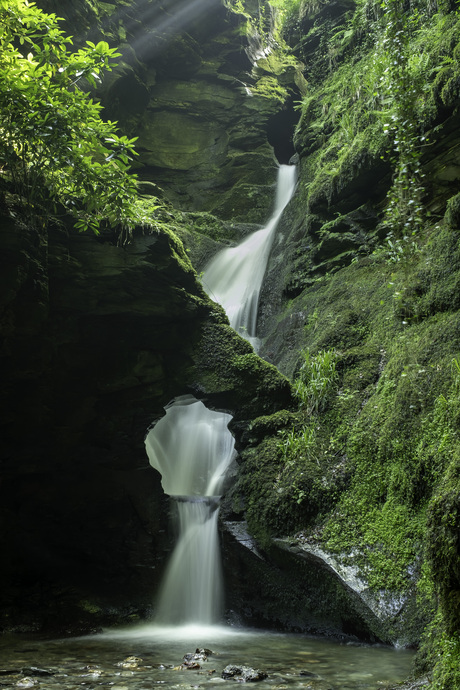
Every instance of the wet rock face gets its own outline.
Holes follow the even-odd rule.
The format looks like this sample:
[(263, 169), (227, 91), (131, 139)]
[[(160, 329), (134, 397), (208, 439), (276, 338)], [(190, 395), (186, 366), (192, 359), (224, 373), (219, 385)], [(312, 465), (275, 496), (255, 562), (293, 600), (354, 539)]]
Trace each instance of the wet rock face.
[(293, 109), (293, 101), (299, 97), (300, 71), (293, 66), (273, 56), (261, 58), (255, 49), (256, 37), (246, 34), (245, 17), (236, 13), (221, 0), (206, 0), (192, 4), (174, 0), (170, 2), (131, 0), (121, 8), (108, 3), (62, 2), (57, 9), (54, 0), (43, 0), (40, 6), (65, 18), (64, 29), (76, 36), (76, 41), (104, 39), (119, 49), (118, 66), (105, 76), (100, 92), (106, 117), (118, 122), (123, 132), (131, 137), (138, 137), (136, 167), (141, 179), (154, 182), (177, 207), (190, 211), (211, 211), (222, 218), (250, 222), (264, 222), (276, 177), (277, 164), (273, 146), (282, 157), (287, 146), (293, 152), (291, 139), (297, 116)]
[[(2, 292), (2, 334), (1, 459), (4, 476), (1, 489), (2, 538), (1, 547), (6, 560), (1, 577), (6, 606), (22, 607), (10, 591), (20, 590), (26, 606), (46, 606), (49, 621), (56, 617), (60, 606), (68, 609), (69, 619), (93, 612), (77, 612), (71, 591), (49, 594), (66, 581), (67, 587), (112, 592), (115, 580), (126, 590), (129, 580), (141, 594), (136, 606), (150, 606), (150, 594), (140, 601), (155, 583), (155, 569), (162, 546), (158, 538), (166, 512), (158, 509), (163, 497), (158, 477), (149, 467), (143, 448), (143, 437), (155, 414), (161, 413), (161, 401), (173, 396), (189, 357), (173, 344), (183, 327), (191, 333), (190, 320), (195, 318), (185, 304), (187, 275), (183, 273), (182, 288), (170, 289), (161, 278), (172, 262), (166, 242), (150, 237), (143, 247), (126, 252), (83, 236), (55, 235), (47, 242), (23, 230), (2, 224), (3, 261), (11, 270), (9, 289)], [(182, 278), (179, 267), (169, 275), (172, 284)], [(147, 255), (155, 243), (157, 251), (152, 263)]]
[(232, 611), (238, 611), (238, 621), (242, 624), (254, 627), (291, 630), (304, 633), (348, 641), (365, 641), (369, 643), (392, 642), (384, 623), (352, 589), (347, 582), (339, 577), (318, 556), (303, 554), (279, 540), (274, 540), (267, 549), (258, 552), (256, 543), (247, 535), (238, 534), (238, 523), (226, 522), (223, 534), (224, 557), (228, 586), (227, 604)]
[[(188, 210), (210, 210), (222, 217), (256, 222), (265, 218), (265, 193), (250, 193), (254, 186), (265, 187), (273, 183), (277, 170), (272, 147), (267, 144), (267, 124), (270, 117), (283, 106), (277, 99), (268, 95), (261, 96), (251, 90), (258, 78), (251, 75), (252, 65), (245, 49), (245, 40), (237, 35), (238, 20), (220, 4), (215, 2), (212, 17), (201, 17), (201, 26), (187, 25), (186, 31), (162, 37), (155, 56), (137, 56), (148, 65), (142, 77), (149, 94), (148, 102), (136, 114), (121, 121), (133, 134), (139, 136), (139, 175), (154, 180), (177, 205)], [(111, 111), (119, 107), (112, 99), (114, 86), (107, 94), (107, 107)], [(259, 164), (254, 168), (252, 161), (254, 150), (259, 154)], [(144, 29), (155, 37), (155, 26)], [(223, 199), (222, 194), (231, 196), (228, 202)], [(137, 40), (132, 46), (137, 53)], [(238, 193), (231, 192), (237, 186)]]

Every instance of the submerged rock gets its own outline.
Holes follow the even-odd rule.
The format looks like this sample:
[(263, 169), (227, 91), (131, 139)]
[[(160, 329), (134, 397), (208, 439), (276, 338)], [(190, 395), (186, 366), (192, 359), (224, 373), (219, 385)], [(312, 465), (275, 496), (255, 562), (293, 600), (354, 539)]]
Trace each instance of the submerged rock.
[(192, 661), (186, 661), (182, 664), (181, 668), (185, 670), (198, 670), (202, 667), (201, 666), (198, 662)]
[(55, 671), (48, 669), (42, 669), (37, 667), (31, 666), (32, 667), (23, 668), (21, 672), (27, 676), (43, 677), (46, 676), (51, 676), (55, 675)]
[(195, 651), (196, 654), (202, 654), (207, 656), (205, 657), (213, 655), (213, 651), (209, 649), (205, 648), (197, 648)]
[(135, 656), (130, 656), (123, 660), (124, 661), (118, 663), (117, 666), (121, 668), (131, 670), (136, 669), (140, 666), (138, 665), (144, 660), (140, 658)]
[(205, 661), (207, 660), (207, 654), (203, 651), (205, 650), (197, 650), (197, 652), (195, 653), (188, 653), (184, 655), (183, 660), (186, 663)]
[(327, 682), (323, 680), (314, 678), (308, 680), (306, 684), (303, 685), (304, 690), (333, 690), (333, 687)]
[(320, 677), (315, 673), (309, 671), (303, 670), (299, 673), (300, 676), (305, 677), (312, 679), (317, 679)]
[(92, 665), (89, 665), (84, 668), (85, 673), (81, 675), (83, 676), (87, 676), (96, 677), (102, 676), (103, 672), (100, 668)]
[(263, 671), (242, 665), (228, 665), (223, 670), (221, 676), (224, 679), (228, 679), (232, 678), (240, 682), (255, 682), (263, 680), (267, 677), (267, 673)]

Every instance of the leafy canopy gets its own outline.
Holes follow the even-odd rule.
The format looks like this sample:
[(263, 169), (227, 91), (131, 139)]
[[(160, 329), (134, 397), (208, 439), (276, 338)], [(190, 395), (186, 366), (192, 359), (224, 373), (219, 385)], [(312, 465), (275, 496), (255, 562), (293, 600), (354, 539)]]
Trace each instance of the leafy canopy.
[(134, 140), (118, 134), (116, 123), (101, 120), (101, 105), (93, 100), (87, 90), (96, 85), (104, 71), (111, 70), (111, 60), (119, 55), (104, 40), (96, 44), (87, 41), (85, 46), (71, 53), (72, 40), (61, 32), (56, 14), (47, 14), (26, 0), (0, 0), (0, 184), (3, 189), (19, 196), (27, 221), (41, 228), (63, 208), (74, 217), (76, 228), (81, 231), (90, 229), (97, 233), (102, 222), (129, 232), (136, 224), (149, 224), (138, 201), (136, 176), (127, 173), (134, 154)]

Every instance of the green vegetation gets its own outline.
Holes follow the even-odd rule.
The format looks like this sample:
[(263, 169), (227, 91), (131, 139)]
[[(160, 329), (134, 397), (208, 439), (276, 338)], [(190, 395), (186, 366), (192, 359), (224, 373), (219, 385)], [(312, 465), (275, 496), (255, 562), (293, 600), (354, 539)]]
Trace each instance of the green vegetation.
[[(421, 143), (427, 139), (418, 132), (419, 125), (417, 117), (417, 100), (422, 90), (421, 73), (413, 73), (410, 69), (410, 43), (409, 38), (412, 32), (412, 26), (417, 24), (416, 17), (403, 14), (397, 0), (384, 0), (382, 6), (384, 11), (385, 27), (382, 43), (386, 78), (386, 94), (393, 104), (392, 111), (384, 124), (384, 134), (390, 136), (392, 146), (389, 155), (393, 171), (393, 183), (388, 196), (384, 221), (390, 231), (389, 239), (391, 251), (398, 250), (400, 254), (414, 245), (408, 243), (410, 236), (416, 235), (421, 230), (423, 223), (421, 172)], [(394, 233), (396, 238), (393, 243), (390, 238)]]
[(303, 426), (299, 432), (293, 427), (290, 431), (284, 430), (280, 432), (280, 438), (277, 448), (278, 454), (281, 458), (284, 464), (283, 470), (277, 479), (278, 491), (282, 494), (286, 487), (290, 485), (296, 501), (299, 505), (307, 497), (307, 493), (302, 486), (303, 483), (298, 481), (307, 472), (318, 474), (315, 464), (316, 434), (315, 426), (314, 422), (309, 425)]
[(301, 406), (305, 407), (309, 413), (323, 411), (326, 407), (329, 399), (334, 389), (337, 378), (336, 363), (337, 356), (334, 350), (326, 351), (321, 351), (312, 357), (307, 349), (301, 353), (304, 360), (300, 368), (299, 375), (294, 382), (294, 387), (295, 393), (299, 400)]
[(144, 209), (137, 195), (135, 176), (129, 173), (130, 162), (135, 154), (134, 140), (119, 134), (115, 123), (101, 120), (101, 106), (90, 95), (91, 88), (96, 86), (102, 73), (112, 68), (112, 61), (118, 54), (104, 40), (96, 44), (88, 41), (84, 48), (71, 52), (69, 48), (73, 41), (59, 29), (58, 18), (53, 14), (47, 14), (25, 0), (0, 0), (0, 132), (1, 188), (18, 202), (16, 208), (25, 222), (38, 228), (44, 228), (52, 218), (72, 216), (78, 231), (90, 229), (97, 233), (102, 222), (128, 235), (135, 225), (150, 225), (150, 214), (157, 205)]
[(302, 0), (269, 0), (270, 5), (278, 10), (282, 16), (286, 18), (292, 15), (300, 10), (302, 4)]
[[(325, 405), (300, 405), (299, 412), (276, 428), (264, 423), (268, 435), (245, 452), (238, 487), (246, 498), (246, 515), (252, 532), (267, 546), (274, 535), (316, 544), (346, 564), (355, 566), (376, 593), (386, 591), (403, 596), (419, 597), (418, 613), (409, 626), (416, 641), (430, 617), (437, 597), (440, 603), (435, 632), (419, 655), (427, 669), (442, 658), (455, 669), (451, 656), (458, 648), (456, 636), (459, 626), (460, 559), (458, 549), (459, 510), (458, 505), (460, 454), (460, 375), (459, 371), (460, 329), (455, 282), (446, 265), (458, 266), (460, 258), (460, 236), (446, 224), (423, 232), (420, 249), (408, 263), (389, 265), (384, 257), (363, 260), (344, 268), (298, 296), (289, 307), (294, 312), (308, 314), (301, 338), (306, 382), (329, 355), (331, 359), (325, 379), (332, 380)], [(302, 371), (293, 357), (291, 367), (299, 379)], [(436, 672), (442, 678), (446, 668), (439, 663)]]
[(253, 4), (247, 0), (224, 0), (229, 10), (238, 15), (241, 21), (239, 31), (258, 46), (254, 63), (253, 75), (254, 81), (250, 87), (252, 95), (284, 103), (292, 93), (278, 77), (288, 70), (295, 70), (297, 77), (297, 86), (303, 80), (297, 59), (293, 57), (282, 35), (283, 26), (288, 17), (292, 16), (301, 6), (301, 0), (258, 0), (256, 12)]
[[(427, 132), (436, 116), (438, 106), (452, 103), (457, 93), (458, 62), (456, 58), (460, 37), (460, 19), (457, 13), (444, 8), (444, 3), (411, 3), (412, 14), (406, 13), (400, 0), (386, 0), (381, 3), (358, 0), (353, 13), (344, 13), (342, 22), (332, 30), (327, 22), (314, 24), (297, 47), (299, 57), (308, 64), (308, 93), (297, 103), (302, 115), (296, 133), (297, 146), (306, 155), (307, 203), (312, 211), (319, 204), (329, 203), (336, 193), (363, 170), (377, 168), (380, 160), (385, 162), (394, 178), (385, 212), (385, 229), (398, 253), (410, 253), (414, 247), (412, 237), (418, 233), (423, 223), (421, 200), (423, 192), (423, 178), (420, 167), (421, 156), (431, 144), (427, 137)], [(303, 42), (317, 41), (329, 49), (316, 51), (314, 55), (304, 54)]]

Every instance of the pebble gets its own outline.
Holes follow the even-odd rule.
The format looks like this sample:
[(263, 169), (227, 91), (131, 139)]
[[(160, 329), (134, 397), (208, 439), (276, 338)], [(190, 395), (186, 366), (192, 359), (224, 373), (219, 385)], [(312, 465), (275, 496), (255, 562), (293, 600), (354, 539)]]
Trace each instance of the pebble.
[(233, 678), (240, 682), (256, 682), (267, 678), (267, 672), (242, 665), (236, 665), (230, 664), (224, 668), (221, 675), (223, 679)]
[(117, 666), (126, 669), (134, 669), (138, 668), (140, 663), (142, 663), (143, 659), (135, 656), (129, 656), (124, 660), (118, 663)]

